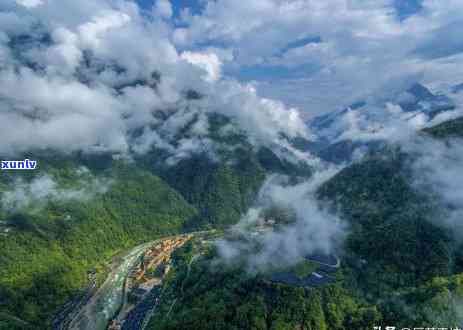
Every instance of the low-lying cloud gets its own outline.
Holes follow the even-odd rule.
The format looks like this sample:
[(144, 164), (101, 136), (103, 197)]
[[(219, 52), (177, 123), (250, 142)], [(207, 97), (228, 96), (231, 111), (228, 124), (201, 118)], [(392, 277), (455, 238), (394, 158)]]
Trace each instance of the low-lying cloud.
[(412, 155), (413, 159), (411, 166), (413, 171), (413, 182), (416, 188), (419, 191), (430, 195), (441, 209), (437, 214), (432, 217), (433, 223), (450, 230), (460, 242), (463, 241), (463, 178), (461, 174), (463, 166), (463, 141), (460, 139), (452, 139), (444, 141), (438, 140), (423, 136), (418, 136), (412, 140), (403, 143), (402, 146), (404, 150)]
[[(217, 242), (219, 254), (225, 261), (231, 263), (244, 260), (249, 271), (254, 272), (276, 267), (289, 266), (296, 263), (306, 256), (313, 254), (334, 254), (339, 253), (348, 231), (347, 224), (336, 216), (321, 207), (315, 198), (315, 191), (321, 184), (333, 176), (339, 170), (334, 168), (329, 169), (315, 173), (310, 180), (291, 186), (284, 177), (276, 176), (269, 178), (260, 191), (258, 200), (255, 207), (251, 208), (243, 218), (230, 232), (239, 239), (224, 239)], [(273, 230), (258, 231), (256, 225), (270, 219), (263, 219), (266, 210), (277, 207), (288, 212), (293, 221), (288, 224), (282, 224)]]
[(47, 174), (43, 174), (27, 182), (21, 178), (16, 178), (12, 185), (12, 189), (4, 191), (0, 194), (0, 201), (3, 209), (10, 212), (24, 210), (24, 209), (33, 210), (38, 210), (44, 207), (48, 201), (68, 201), (72, 200), (79, 201), (87, 201), (91, 199), (96, 195), (105, 193), (111, 184), (110, 180), (93, 177), (79, 179), (75, 188), (69, 188), (61, 187), (53, 177)]

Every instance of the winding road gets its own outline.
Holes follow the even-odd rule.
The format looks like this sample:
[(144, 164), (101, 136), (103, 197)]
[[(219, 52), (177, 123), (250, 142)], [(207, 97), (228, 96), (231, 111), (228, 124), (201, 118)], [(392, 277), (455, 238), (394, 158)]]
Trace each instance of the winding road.
[(114, 316), (117, 312), (124, 298), (124, 282), (130, 271), (144, 251), (158, 241), (143, 244), (136, 247), (131, 250), (122, 258), (120, 263), (111, 271), (106, 280), (91, 298), (85, 306), (83, 306), (71, 322), (68, 328), (78, 330), (94, 329), (95, 330), (102, 330), (106, 329), (108, 323)]
[(171, 236), (165, 237), (146, 243), (136, 246), (129, 251), (115, 263), (113, 263), (111, 271), (102, 285), (96, 290), (92, 296), (87, 299), (85, 305), (77, 304), (76, 308), (68, 313), (68, 317), (60, 322), (59, 329), (84, 330), (105, 330), (108, 324), (118, 313), (126, 297), (126, 293), (124, 289), (126, 280), (132, 270), (140, 258), (148, 248), (164, 240), (187, 235), (197, 235), (215, 232), (214, 229), (209, 231), (199, 231)]

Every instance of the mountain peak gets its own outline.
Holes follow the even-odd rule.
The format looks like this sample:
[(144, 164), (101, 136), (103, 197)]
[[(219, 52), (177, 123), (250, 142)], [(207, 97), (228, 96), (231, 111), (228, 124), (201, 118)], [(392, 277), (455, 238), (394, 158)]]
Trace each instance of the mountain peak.
[(414, 83), (407, 91), (418, 99), (422, 100), (431, 99), (435, 97), (435, 95), (427, 88), (423, 85), (419, 83)]

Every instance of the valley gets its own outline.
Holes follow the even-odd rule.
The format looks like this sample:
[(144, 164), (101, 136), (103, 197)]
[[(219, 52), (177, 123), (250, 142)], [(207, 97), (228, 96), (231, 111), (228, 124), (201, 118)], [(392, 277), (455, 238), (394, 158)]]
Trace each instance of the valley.
[(461, 36), (463, 1), (423, 0), (67, 0), (0, 0), (0, 330), (362, 330), (463, 329), (463, 44)]
[[(97, 330), (112, 329), (138, 329), (149, 321), (148, 315), (153, 312), (160, 297), (163, 278), (168, 274), (170, 267), (170, 257), (173, 252), (192, 239), (216, 232), (212, 230), (166, 237), (134, 247), (123, 255), (114, 259), (110, 266), (110, 271), (106, 279), (99, 288), (95, 290), (95, 282), (91, 284), (92, 289), (87, 289), (82, 302), (78, 303), (66, 316), (60, 316), (61, 320), (55, 320), (53, 329), (72, 329), (76, 330), (93, 329)], [(134, 319), (136, 313), (141, 314)]]

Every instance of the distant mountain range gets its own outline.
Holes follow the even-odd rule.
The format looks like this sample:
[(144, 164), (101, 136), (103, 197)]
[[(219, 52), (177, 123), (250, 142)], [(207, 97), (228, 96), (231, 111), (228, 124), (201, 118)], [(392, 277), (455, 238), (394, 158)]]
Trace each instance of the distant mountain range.
[(393, 134), (400, 134), (409, 129), (414, 130), (424, 128), (430, 124), (434, 125), (450, 118), (458, 117), (457, 103), (454, 99), (455, 94), (463, 92), (463, 84), (456, 85), (449, 89), (451, 96), (441, 93), (434, 93), (420, 83), (416, 83), (404, 91), (400, 91), (388, 96), (371, 97), (355, 102), (350, 105), (313, 118), (307, 124), (316, 137), (316, 141), (308, 148), (325, 160), (338, 163), (350, 160), (354, 155), (355, 150), (362, 150), (365, 145), (371, 146), (379, 145)]

